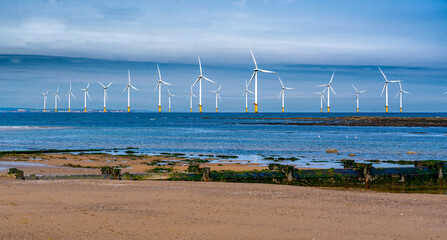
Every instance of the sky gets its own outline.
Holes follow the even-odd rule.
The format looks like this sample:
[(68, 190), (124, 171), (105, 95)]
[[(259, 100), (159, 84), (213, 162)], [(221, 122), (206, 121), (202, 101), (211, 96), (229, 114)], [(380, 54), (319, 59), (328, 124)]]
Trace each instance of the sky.
[[(296, 89), (286, 92), (286, 109), (293, 111), (319, 111), (319, 96), (312, 93), (319, 90), (314, 86), (326, 83), (335, 69), (334, 89), (339, 96), (330, 100), (335, 111), (355, 111), (355, 94), (351, 84), (367, 90), (361, 97), (361, 108), (367, 111), (382, 111), (385, 99), (380, 96), (384, 81), (376, 66), (381, 66), (390, 79), (403, 79), (404, 90), (413, 93), (404, 97), (404, 107), (410, 111), (446, 111), (447, 96), (441, 94), (447, 90), (447, 1), (357, 1), (351, 0), (329, 1), (280, 0), (258, 1), (251, 0), (217, 1), (185, 1), (177, 0), (155, 1), (65, 1), (61, 0), (41, 1), (12, 1), (0, 0), (0, 83), (4, 86), (0, 91), (0, 107), (19, 107), (42, 108), (42, 97), (39, 91), (54, 90), (59, 84), (62, 92), (66, 92), (70, 81), (77, 90), (92, 81), (92, 107), (100, 109), (102, 105), (102, 93), (97, 81), (114, 81), (109, 94), (111, 108), (122, 109), (128, 100), (121, 92), (127, 80), (127, 69), (131, 70), (134, 83), (141, 91), (132, 95), (135, 109), (156, 110), (158, 99), (154, 93), (156, 64), (160, 64), (164, 80), (175, 85), (170, 89), (176, 95), (173, 100), (173, 111), (187, 111), (189, 87), (198, 75), (197, 56), (202, 58), (204, 75), (222, 84), (222, 111), (240, 111), (246, 103), (240, 97), (244, 87), (244, 78), (250, 78), (253, 66), (249, 48), (253, 50), (260, 68), (277, 71), (287, 85)], [(260, 111), (280, 111), (280, 102), (276, 99), (281, 88), (276, 74), (259, 74)], [(210, 93), (217, 85), (204, 83), (204, 108), (210, 111), (214, 110), (214, 96)], [(398, 100), (393, 98), (399, 89), (396, 83), (390, 87), (390, 108), (398, 111)], [(75, 92), (78, 98), (73, 101), (73, 108), (81, 108), (83, 104), (80, 94)], [(67, 101), (64, 96), (59, 107), (64, 107)], [(165, 95), (162, 102), (168, 102)], [(55, 105), (51, 100), (49, 106)]]

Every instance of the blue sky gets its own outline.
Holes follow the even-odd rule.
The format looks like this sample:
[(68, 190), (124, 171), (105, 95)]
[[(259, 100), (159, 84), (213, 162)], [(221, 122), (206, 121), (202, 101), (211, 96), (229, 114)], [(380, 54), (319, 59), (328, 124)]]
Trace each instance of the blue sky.
[[(143, 92), (134, 94), (135, 108), (155, 110), (157, 99), (153, 94), (155, 63), (161, 63), (163, 75), (175, 85), (172, 89), (180, 100), (186, 97), (188, 87), (197, 75), (197, 55), (201, 56), (208, 76), (223, 84), (223, 98), (222, 111), (232, 111), (234, 104), (239, 104), (244, 78), (249, 78), (253, 66), (248, 48), (252, 48), (260, 66), (269, 69), (279, 71), (282, 79), (296, 89), (287, 94), (286, 107), (293, 111), (310, 111), (319, 110), (319, 99), (311, 93), (317, 90), (314, 86), (325, 83), (329, 79), (332, 70), (337, 70), (333, 85), (340, 97), (332, 101), (334, 110), (347, 111), (352, 109), (352, 83), (369, 90), (362, 98), (365, 111), (382, 111), (384, 99), (379, 96), (383, 83), (376, 66), (380, 65), (393, 78), (405, 79), (404, 87), (413, 94), (406, 97), (407, 109), (413, 111), (447, 111), (445, 107), (446, 97), (441, 94), (447, 90), (447, 76), (445, 66), (447, 62), (447, 1), (301, 1), (297, 0), (243, 1), (12, 1), (0, 0), (0, 52), (1, 56), (0, 79), (3, 87), (0, 107), (41, 107), (40, 90), (56, 88), (59, 83), (63, 89), (70, 81), (79, 89), (89, 81), (112, 79), (120, 90), (125, 83), (127, 67), (135, 72), (135, 86), (141, 85)], [(276, 76), (261, 75), (260, 80), (260, 104), (264, 103), (265, 111), (275, 111), (279, 103), (276, 99), (278, 93)], [(110, 101), (112, 108), (121, 108), (126, 99), (118, 89)], [(51, 59), (36, 57), (32, 62), (6, 55), (39, 55), (69, 57)], [(101, 91), (96, 89), (92, 91), (94, 108), (101, 108)], [(181, 111), (188, 105), (184, 100), (179, 101), (174, 109)], [(213, 105), (213, 95), (203, 97)], [(82, 100), (77, 100), (72, 105), (82, 107)], [(396, 107), (397, 102), (393, 99), (389, 105)], [(212, 90), (213, 86), (204, 86), (205, 91)], [(392, 86), (390, 92), (397, 92), (397, 86)]]

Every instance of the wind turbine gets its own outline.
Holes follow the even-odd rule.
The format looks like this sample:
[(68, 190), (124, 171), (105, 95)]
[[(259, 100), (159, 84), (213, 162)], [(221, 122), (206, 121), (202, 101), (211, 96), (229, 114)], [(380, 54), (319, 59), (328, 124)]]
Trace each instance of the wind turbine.
[(328, 84), (320, 85), (316, 87), (325, 87), (325, 88), (323, 92), (327, 90), (327, 111), (329, 114), (330, 110), (330, 89), (335, 95), (336, 97), (337, 95), (331, 86), (331, 82), (332, 83), (335, 72), (334, 70), (331, 78)]
[(79, 90), (84, 91), (84, 112), (87, 112), (86, 106), (87, 98), (88, 96), (89, 101), (91, 101), (88, 91), (88, 90), (90, 83), (90, 81), (85, 89), (81, 89)]
[(245, 90), (243, 94), (242, 93), (242, 98), (245, 94), (245, 108), (247, 114), (248, 111), (248, 93), (255, 94), (248, 89), (248, 84), (245, 78)]
[[(158, 87), (159, 93), (159, 101), (158, 108), (160, 114), (161, 112), (161, 88), (162, 84), (168, 85), (172, 86), (173, 85), (164, 81), (162, 81), (161, 76), (160, 70), (158, 64), (157, 65), (158, 72), (159, 76), (159, 79), (157, 83), (155, 90), (154, 88), (154, 93), (157, 89)], [(170, 107), (169, 108), (170, 110)]]
[(130, 74), (130, 70), (128, 70), (128, 79), (129, 81), (122, 93), (124, 93), (127, 89), (128, 93), (128, 103), (127, 108), (129, 114), (130, 112), (130, 88), (132, 88), (138, 91), (140, 91), (132, 85), (131, 84)]
[(74, 94), (73, 94), (71, 90), (72, 89), (72, 85), (70, 82), (70, 88), (66, 95), (68, 95), (68, 112), (71, 112), (71, 97), (72, 95), (75, 99), (76, 98)]
[(190, 112), (192, 112), (192, 98), (194, 97), (198, 98), (197, 97), (194, 93), (193, 95), (192, 87), (191, 85), (190, 90), (189, 98), (190, 100)]
[(216, 97), (216, 114), (218, 111), (218, 98), (222, 103), (221, 98), (219, 92), (222, 86), (221, 84), (218, 89), (215, 91), (209, 91), (215, 93)]
[(403, 93), (410, 94), (409, 92), (403, 90), (402, 87), (400, 79), (399, 82), (398, 80), (400, 90), (399, 91), (394, 98), (395, 98), (400, 95), (400, 111), (402, 114), (402, 97)]
[(44, 93), (45, 92), (40, 92), (43, 94), (44, 98), (44, 103), (43, 112), (46, 112), (46, 103), (48, 102), (47, 98), (48, 90)]
[(169, 112), (171, 112), (171, 97), (176, 95), (171, 94), (170, 90), (168, 89), (170, 88), (167, 88), (168, 92), (168, 98), (169, 108)]
[(385, 82), (384, 86), (382, 90), (381, 96), (382, 96), (385, 89), (386, 94), (386, 106), (385, 104), (386, 109), (386, 113), (388, 113), (388, 83), (392, 83), (397, 82), (399, 81), (391, 81), (387, 80), (386, 76), (385, 75), (382, 70), (381, 70), (379, 66), (378, 68), (383, 76), (385, 80)]
[(205, 77), (202, 73), (202, 69), (201, 64), (200, 57), (198, 57), (199, 66), (200, 70), (200, 73), (197, 79), (192, 86), (193, 86), (197, 83), (199, 83), (199, 113), (202, 113), (202, 79), (204, 79), (210, 82), (217, 84), (217, 83)]
[(321, 92), (314, 92), (314, 94), (316, 94), (320, 95), (320, 111), (323, 112), (323, 100), (325, 103), (324, 92), (327, 90), (325, 89)]
[(282, 111), (284, 114), (284, 96), (285, 90), (290, 90), (295, 88), (293, 88), (285, 87), (279, 76), (278, 77), (278, 78), (281, 84), (282, 88), (280, 93), (278, 99), (282, 96)]
[(98, 81), (99, 84), (103, 87), (104, 91), (104, 112), (106, 112), (106, 101), (108, 97), (107, 92), (108, 87), (110, 87), (110, 86), (113, 82), (110, 83), (106, 86), (100, 82)]
[(248, 84), (249, 86), (254, 77), (255, 81), (255, 94), (254, 92), (255, 98), (255, 103), (254, 101), (255, 109), (255, 113), (259, 112), (258, 111), (258, 104), (257, 87), (257, 75), (258, 71), (266, 73), (277, 73), (272, 71), (267, 70), (259, 69), (256, 62), (254, 55), (251, 49), (250, 50), (251, 54), (255, 65), (255, 67), (253, 70), (254, 72)]
[(356, 92), (356, 97), (357, 111), (358, 114), (359, 110), (359, 95), (362, 93), (366, 92), (366, 90), (358, 91), (353, 84), (352, 86)]
[(57, 101), (59, 100), (60, 102), (59, 91), (59, 87), (58, 85), (57, 90), (53, 95), (55, 96), (55, 112), (57, 112)]

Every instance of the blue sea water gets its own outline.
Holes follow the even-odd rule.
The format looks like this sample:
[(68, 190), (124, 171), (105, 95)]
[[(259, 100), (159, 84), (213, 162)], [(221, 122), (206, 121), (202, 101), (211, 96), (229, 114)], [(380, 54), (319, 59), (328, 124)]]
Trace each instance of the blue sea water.
[[(114, 148), (136, 147), (138, 153), (155, 154), (162, 152), (175, 152), (195, 155), (204, 154), (213, 154), (238, 155), (238, 161), (267, 164), (264, 158), (269, 156), (284, 157), (295, 157), (300, 160), (292, 162), (283, 162), (301, 167), (340, 167), (339, 159), (352, 159), (361, 162), (367, 160), (447, 160), (447, 128), (437, 127), (364, 127), (271, 125), (255, 124), (261, 122), (276, 122), (280, 120), (263, 120), (255, 118), (280, 118), (352, 116), (352, 113), (333, 113), (329, 114), (313, 113), (262, 113), (258, 114), (234, 113), (122, 113), (0, 113), (0, 150), (61, 149)], [(388, 114), (387, 116), (422, 117), (447, 117), (447, 113), (405, 113), (401, 114)], [(324, 151), (330, 148), (338, 149), (339, 154), (329, 154)], [(376, 113), (355, 114), (367, 116), (386, 116)], [(388, 167), (397, 165), (381, 163), (375, 166)], [(414, 151), (418, 154), (405, 154), (409, 151)], [(355, 153), (356, 157), (347, 157), (351, 153)]]

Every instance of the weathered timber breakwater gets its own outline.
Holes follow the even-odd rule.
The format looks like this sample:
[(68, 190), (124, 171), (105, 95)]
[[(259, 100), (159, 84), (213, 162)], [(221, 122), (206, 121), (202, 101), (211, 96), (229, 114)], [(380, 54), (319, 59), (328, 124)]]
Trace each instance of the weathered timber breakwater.
[[(340, 117), (318, 118), (236, 118), (240, 120), (259, 120), (261, 121), (246, 123), (242, 122), (236, 124), (254, 124), (277, 125), (300, 125), (304, 126), (309, 125), (317, 125), (328, 126), (332, 125), (343, 126), (379, 126), (402, 127), (447, 127), (447, 118), (439, 117), (377, 117), (351, 116), (349, 117)], [(263, 122), (262, 120), (271, 120), (267, 122)]]
[(378, 189), (382, 190), (399, 188), (403, 189), (408, 188), (438, 187), (442, 188), (447, 185), (447, 170), (445, 166), (445, 162), (439, 161), (419, 161), (415, 162), (414, 167), (392, 168), (373, 168), (372, 164), (356, 163), (350, 159), (344, 162), (344, 169), (297, 169), (292, 166), (277, 164), (270, 164), (269, 169), (258, 171), (213, 171), (208, 167), (201, 168), (199, 164), (191, 164), (187, 172), (163, 173), (132, 174), (127, 172), (121, 175), (121, 169), (109, 167), (104, 167), (101, 169), (102, 175), (76, 175), (54, 176), (24, 176), (22, 171), (15, 169), (10, 169), (9, 175), (14, 176), (18, 179), (40, 180), (63, 179), (103, 179), (126, 180), (157, 180), (180, 181), (206, 181), (254, 183), (283, 184), (302, 186), (325, 187), (336, 187)]

